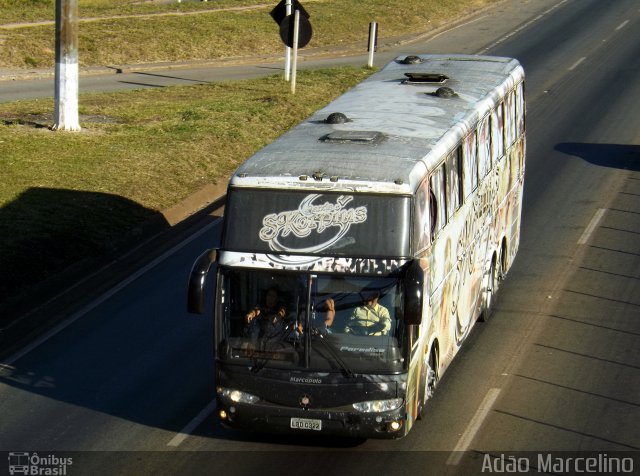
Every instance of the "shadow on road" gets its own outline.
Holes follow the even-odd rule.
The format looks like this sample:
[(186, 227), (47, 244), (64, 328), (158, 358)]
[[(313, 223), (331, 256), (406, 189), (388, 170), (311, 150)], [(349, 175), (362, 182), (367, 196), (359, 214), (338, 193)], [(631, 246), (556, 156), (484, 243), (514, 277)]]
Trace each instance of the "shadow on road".
[(579, 157), (592, 164), (600, 166), (638, 171), (640, 170), (640, 145), (612, 144), (578, 143), (560, 143), (555, 146), (555, 149), (565, 154)]
[(151, 231), (157, 232), (169, 226), (162, 214), (144, 207), (130, 200), (111, 194), (47, 188), (29, 188), (0, 210), (0, 344), (4, 344), (5, 331), (19, 316), (82, 278), (88, 273), (95, 272), (105, 260)]

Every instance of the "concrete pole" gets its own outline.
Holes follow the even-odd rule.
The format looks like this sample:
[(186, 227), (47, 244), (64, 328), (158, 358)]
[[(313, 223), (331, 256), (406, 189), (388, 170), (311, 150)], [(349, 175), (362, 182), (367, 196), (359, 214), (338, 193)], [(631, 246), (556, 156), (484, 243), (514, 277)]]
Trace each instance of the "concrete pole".
[(56, 13), (55, 24), (56, 44), (55, 57), (56, 62), (55, 69), (54, 114), (52, 130), (80, 131), (78, 108), (79, 73), (78, 62), (78, 0), (56, 0)]
[[(285, 81), (290, 81), (291, 65), (291, 49), (289, 46), (285, 46)], [(292, 11), (292, 0), (286, 0), (286, 7), (285, 11), (287, 17), (291, 15)]]

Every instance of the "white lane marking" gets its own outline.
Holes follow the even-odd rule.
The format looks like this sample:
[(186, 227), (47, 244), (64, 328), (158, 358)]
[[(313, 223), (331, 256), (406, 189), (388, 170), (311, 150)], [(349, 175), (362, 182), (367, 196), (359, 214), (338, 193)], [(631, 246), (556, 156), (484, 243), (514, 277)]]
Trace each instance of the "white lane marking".
[(569, 71), (572, 71), (584, 61), (586, 60), (586, 57), (582, 57), (577, 61), (570, 67), (569, 66)]
[(194, 418), (178, 433), (172, 438), (166, 446), (176, 447), (180, 445), (205, 419), (215, 411), (216, 407), (216, 403), (215, 398)]
[(74, 322), (100, 305), (169, 257), (183, 248), (218, 224), (221, 219), (218, 219), (196, 232), (191, 236), (152, 261), (99, 297), (41, 336), (37, 339), (3, 361), (0, 367), (0, 374), (5, 366), (10, 366), (18, 360), (26, 355), (63, 330)]
[(502, 389), (496, 388), (491, 388), (486, 395), (457, 444), (447, 461), (446, 465), (458, 465), (464, 453), (469, 447), (470, 445), (500, 393)]
[(625, 21), (619, 25), (616, 29), (616, 31), (618, 31), (625, 27), (629, 22), (629, 20), (627, 20)]
[(579, 239), (577, 243), (578, 245), (582, 245), (586, 244), (590, 237), (593, 232), (602, 218), (606, 210), (607, 209), (598, 209), (589, 224), (586, 228), (582, 235)]
[(483, 49), (475, 53), (480, 55), (485, 53), (491, 49), (497, 46), (516, 34), (525, 29), (534, 23), (538, 21), (569, 0), (562, 0), (557, 4), (535, 17), (518, 28), (507, 34), (503, 37), (491, 44), (487, 47)]

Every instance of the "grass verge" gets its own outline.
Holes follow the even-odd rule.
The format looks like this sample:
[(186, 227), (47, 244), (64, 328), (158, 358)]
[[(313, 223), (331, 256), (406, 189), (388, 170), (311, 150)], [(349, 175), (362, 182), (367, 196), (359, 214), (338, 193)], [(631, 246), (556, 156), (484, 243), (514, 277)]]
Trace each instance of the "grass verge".
[[(196, 60), (209, 60), (240, 56), (281, 54), (283, 48), (279, 38), (278, 27), (268, 14), (277, 2), (242, 0), (221, 0), (206, 2), (137, 2), (129, 0), (79, 0), (79, 60), (81, 66), (102, 66), (157, 62)], [(357, 43), (365, 50), (369, 23), (375, 20), (379, 25), (379, 37), (383, 38), (428, 31), (447, 24), (464, 13), (489, 5), (492, 0), (369, 0), (355, 2), (351, 0), (305, 0), (304, 5), (309, 14), (314, 34), (308, 48)], [(21, 69), (53, 67), (55, 59), (55, 37), (53, 24), (17, 27), (9, 23), (32, 21), (52, 21), (55, 17), (55, 0), (0, 0), (0, 9), (3, 15), (0, 26), (0, 67)], [(254, 7), (244, 10), (228, 10), (232, 7)], [(32, 4), (30, 8), (25, 8), (24, 2)]]

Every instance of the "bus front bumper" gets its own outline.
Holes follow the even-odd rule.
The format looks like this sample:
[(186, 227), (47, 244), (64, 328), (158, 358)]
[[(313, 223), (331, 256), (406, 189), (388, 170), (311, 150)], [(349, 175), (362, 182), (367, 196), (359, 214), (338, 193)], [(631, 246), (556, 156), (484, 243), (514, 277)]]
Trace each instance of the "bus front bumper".
[(407, 430), (405, 404), (394, 410), (380, 413), (364, 413), (339, 409), (335, 410), (294, 408), (262, 403), (250, 404), (233, 402), (226, 398), (217, 398), (217, 414), (219, 419), (224, 426), (231, 428), (273, 433), (303, 434), (311, 436), (326, 435), (365, 438), (396, 439), (405, 436)]

